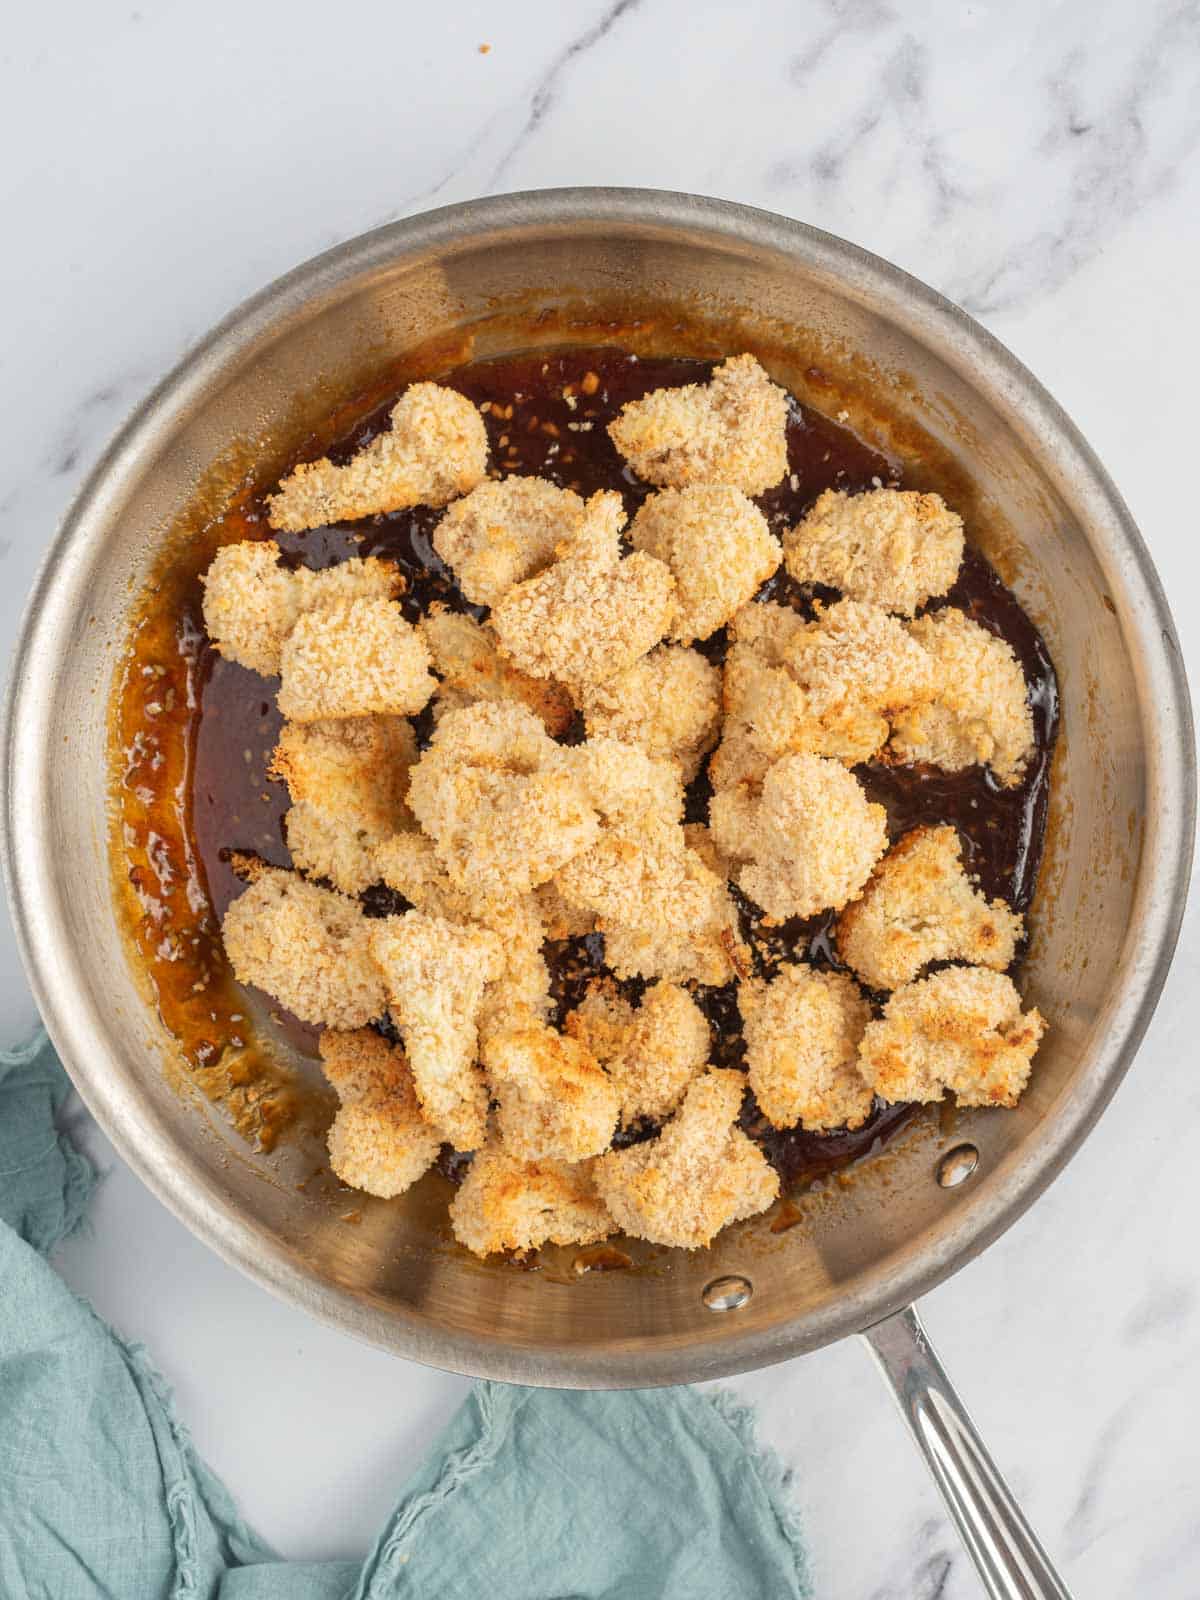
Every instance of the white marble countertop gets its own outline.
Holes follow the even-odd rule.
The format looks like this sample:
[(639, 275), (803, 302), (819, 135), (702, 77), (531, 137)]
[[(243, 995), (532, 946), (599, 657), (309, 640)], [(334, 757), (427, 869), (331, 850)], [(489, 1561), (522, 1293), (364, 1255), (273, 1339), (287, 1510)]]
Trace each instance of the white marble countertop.
[[(898, 7), (881, 0), (761, 0), (737, 6), (665, 0), (540, 4), (359, 5), (342, 17), (311, 0), (248, 6), (237, 0), (80, 0), (13, 12), (0, 51), (0, 183), (8, 244), (1, 255), (5, 421), (0, 451), (0, 642), (9, 647), (36, 564), (73, 490), (126, 410), (232, 304), (308, 255), (391, 217), (481, 193), (560, 184), (623, 183), (693, 190), (764, 205), (820, 225), (885, 255), (962, 302), (1039, 374), (1084, 429), (1133, 507), (1171, 597), (1194, 675), (1200, 667), (1195, 520), (1184, 489), (1196, 447), (1195, 374), (1200, 367), (1200, 12), (1180, 0), (1019, 0)], [(1079, 1596), (1193, 1597), (1200, 1589), (1200, 1281), (1194, 1153), (1200, 1098), (1192, 1031), (1200, 942), (1194, 903), (1172, 977), (1135, 1068), (1072, 1168), (1002, 1241), (925, 1303), (927, 1322), (1001, 1464)], [(361, 1347), (273, 1300), (201, 1247), (132, 1177), (79, 1110), (84, 1139), (106, 1169), (92, 1232), (67, 1247), (63, 1270), (109, 1319), (153, 1350), (203, 1451), (283, 1554), (310, 1558), (361, 1552), (419, 1454), (467, 1385)], [(966, 1600), (979, 1590), (863, 1351), (846, 1344), (736, 1384), (764, 1407), (763, 1433), (793, 1466), (823, 1595)], [(6, 1036), (23, 1034), (33, 1009), (6, 927), (0, 935), (0, 1002)]]

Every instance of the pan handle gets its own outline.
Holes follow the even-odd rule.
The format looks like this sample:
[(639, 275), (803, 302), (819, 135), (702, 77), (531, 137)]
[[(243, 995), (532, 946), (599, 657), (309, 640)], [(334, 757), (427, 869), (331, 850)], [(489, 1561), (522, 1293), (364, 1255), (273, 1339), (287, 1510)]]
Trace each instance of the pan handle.
[(1070, 1595), (999, 1473), (931, 1345), (914, 1307), (907, 1307), (880, 1322), (863, 1333), (939, 1489), (990, 1600), (1070, 1600)]

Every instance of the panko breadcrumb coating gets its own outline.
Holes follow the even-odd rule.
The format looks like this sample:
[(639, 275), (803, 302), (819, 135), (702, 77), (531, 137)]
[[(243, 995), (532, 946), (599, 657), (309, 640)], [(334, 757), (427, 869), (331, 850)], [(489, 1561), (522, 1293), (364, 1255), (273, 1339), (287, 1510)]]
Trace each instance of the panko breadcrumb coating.
[(533, 891), (547, 940), (557, 941), (585, 937), (596, 931), (596, 920), (594, 912), (570, 904), (552, 880)]
[(615, 446), (641, 479), (652, 484), (679, 487), (698, 484), (735, 486), (747, 495), (756, 495), (779, 483), (787, 470), (787, 394), (772, 382), (752, 354), (730, 357), (713, 372), (710, 383), (657, 390), (625, 405), (607, 430)]
[(749, 1082), (764, 1116), (777, 1129), (800, 1127), (812, 1132), (861, 1127), (869, 1114), (875, 1096), (857, 1064), (858, 1047), (871, 1015), (870, 1007), (851, 977), (798, 963), (783, 966), (771, 981), (753, 980), (739, 985), (739, 1001), (745, 1038)]
[(740, 887), (773, 919), (810, 916), (828, 908), (838, 909), (859, 894), (888, 843), (884, 808), (868, 801), (859, 781), (837, 761), (811, 755), (784, 757), (768, 771), (757, 801), (738, 788), (715, 793), (710, 808), (711, 829), (718, 848), (740, 865), (735, 876)]
[(764, 1211), (779, 1194), (779, 1178), (759, 1149), (736, 1125), (745, 1087), (745, 1076), (733, 1070), (713, 1070), (692, 1081), (679, 1111), (656, 1138), (601, 1157), (595, 1164), (595, 1182), (615, 1221), (624, 1232), (657, 1244), (694, 1249), (704, 1247), (728, 1224)]
[(730, 629), (734, 640), (725, 667), (726, 736), (743, 732), (757, 749), (773, 759), (791, 752), (833, 756), (852, 764), (870, 759), (887, 741), (891, 709), (930, 700), (938, 687), (933, 661), (897, 620), (878, 608), (847, 599), (826, 608), (813, 623), (780, 605), (752, 603), (739, 612)]
[(327, 1137), (331, 1169), (345, 1184), (385, 1199), (406, 1192), (432, 1165), (443, 1141), (441, 1133), (422, 1117), (410, 1069), (403, 1053), (371, 1029), (342, 1032), (326, 1029), (318, 1043), (326, 1076), (342, 1102)]
[(285, 724), (271, 762), (270, 775), (285, 780), (294, 803), (284, 822), (293, 864), (310, 876), (327, 878), (341, 893), (358, 894), (381, 877), (372, 857), (376, 848), (398, 830), (414, 825), (405, 802), (411, 766), (416, 758), (416, 740), (406, 718), (380, 716)]
[(661, 1121), (674, 1112), (691, 1081), (701, 1072), (709, 1059), (710, 1027), (696, 1003), (684, 989), (672, 983), (656, 982), (647, 988), (637, 1008), (624, 999), (610, 982), (593, 983), (580, 1006), (566, 1018), (566, 1032), (582, 1043), (605, 1068), (620, 1097), (620, 1125), (625, 1128), (646, 1117)]
[(490, 618), (503, 650), (519, 670), (534, 677), (556, 679), (574, 690), (614, 677), (652, 649), (666, 635), (675, 614), (675, 582), (667, 565), (641, 552), (621, 558), (618, 533), (626, 518), (619, 495), (604, 491), (588, 500), (588, 520), (556, 562), (536, 577), (513, 586), (494, 607)]
[(669, 931), (704, 927), (716, 919), (720, 882), (687, 843), (681, 828), (651, 811), (639, 817), (611, 825), (590, 848), (575, 856), (558, 871), (555, 882), (567, 900), (594, 912), (602, 928), (615, 927)]
[(953, 1091), (960, 1106), (1015, 1106), (1028, 1081), (1032, 1059), (1046, 1027), (1036, 1007), (1021, 1015), (1021, 998), (1008, 976), (978, 967), (950, 967), (896, 990), (886, 1005), (883, 1017), (867, 1025), (860, 1049), (860, 1068), (877, 1093), (890, 1102), (941, 1101), (947, 1088)]
[(502, 1147), (519, 1161), (555, 1159), (577, 1161), (606, 1151), (617, 1125), (620, 1098), (618, 1089), (588, 1049), (576, 1040), (546, 1026), (520, 1028), (493, 1036), (484, 1047), (483, 1060), (497, 1104), (496, 1123)]
[(401, 916), (375, 920), (370, 925), (370, 950), (385, 983), (389, 1011), (403, 1038), (423, 1113), (458, 1150), (474, 1150), (484, 1139), (488, 1102), (487, 1087), (477, 1064), (477, 1018), (487, 984), (501, 975), (504, 954), (498, 937), (479, 927), (454, 924), (440, 917), (410, 911)]
[(224, 657), (268, 677), (279, 675), (282, 646), (304, 611), (361, 598), (391, 599), (404, 585), (397, 567), (376, 558), (353, 558), (323, 571), (281, 567), (279, 546), (273, 541), (243, 541), (221, 547), (201, 581), (204, 587), (203, 613), (206, 630), (215, 647)]
[(406, 803), (410, 769), (417, 759), (416, 739), (411, 724), (400, 716), (372, 716), (284, 724), (270, 766), (270, 776), (286, 783), (293, 802), (306, 802), (382, 838), (413, 824)]
[(741, 942), (736, 909), (726, 883), (730, 869), (717, 853), (708, 828), (702, 824), (684, 824), (683, 830), (686, 843), (718, 880), (713, 920), (699, 927), (669, 926), (661, 921), (653, 930), (611, 925), (605, 931), (605, 959), (618, 978), (657, 978), (676, 983), (696, 982), (718, 987), (750, 971), (750, 950)]
[(919, 827), (905, 834), (886, 854), (860, 898), (845, 908), (836, 925), (836, 939), (840, 958), (874, 989), (894, 990), (911, 981), (930, 961), (957, 960), (1002, 971), (1012, 963), (1017, 943), (1024, 933), (1023, 919), (1000, 899), (990, 901), (970, 882), (963, 864), (960, 838), (954, 826)]
[(371, 924), (356, 901), (307, 882), (295, 873), (258, 864), (250, 887), (227, 908), (222, 928), (225, 952), (237, 981), (259, 987), (303, 1021), (339, 1029), (355, 1029), (384, 1014), (385, 1006), (384, 984), (370, 953)]
[(1019, 783), (1035, 744), (1033, 723), (1023, 671), (1009, 644), (966, 616), (960, 609), (948, 607), (910, 623), (907, 631), (934, 658), (937, 674), (937, 695), (931, 704), (910, 705), (894, 715), (890, 753), (900, 762), (926, 762), (952, 772), (979, 763), (988, 765), (999, 782), (1007, 788)]
[(380, 714), (407, 715), (421, 711), (435, 690), (436, 682), (429, 672), (429, 653), (417, 630), (407, 623), (395, 605), (381, 599), (362, 599), (304, 612), (281, 649), (278, 704), (283, 717), (299, 722)]
[(613, 823), (634, 818), (650, 810), (665, 821), (677, 821), (682, 817), (684, 802), (683, 782), (678, 764), (670, 758), (653, 756), (637, 746), (612, 737), (598, 736), (560, 752), (561, 762), (572, 772), (589, 802), (606, 822)]
[(549, 739), (540, 721), (522, 705), (499, 702), (481, 703), (447, 713), (411, 775), (408, 802), (454, 883), (475, 892), (509, 897), (530, 892), (594, 840), (600, 823), (563, 756), (562, 748)]
[(614, 677), (581, 690), (578, 697), (589, 737), (609, 736), (638, 747), (650, 755), (678, 761), (684, 782), (689, 784), (718, 737), (721, 719), (722, 671), (696, 650), (674, 645), (661, 645)]
[(538, 477), (513, 476), (483, 482), (449, 508), (432, 534), (437, 554), (452, 568), (464, 595), (472, 604), (493, 606), (516, 584), (533, 577), (549, 566), (560, 546), (565, 546), (576, 536), (585, 517), (585, 503), (579, 495)]
[(416, 910), (457, 923), (474, 922), (499, 936), (503, 949), (503, 968), (489, 984), (480, 1007), (477, 1023), (480, 1038), (486, 1040), (494, 1032), (543, 1020), (550, 1010), (550, 976), (541, 950), (547, 934), (541, 902), (534, 896), (498, 897), (456, 886), (440, 863), (429, 839), (421, 833), (401, 833), (395, 835), (374, 851), (373, 862), (378, 878), (409, 900)]
[(524, 1252), (549, 1243), (559, 1245), (584, 1245), (600, 1241), (617, 1229), (594, 1185), (594, 1161), (571, 1163), (547, 1160), (524, 1164), (495, 1143), (479, 1150), (449, 1208), (454, 1235), (464, 1246), (480, 1257), (500, 1251)]
[(419, 505), (441, 506), (473, 489), (486, 475), (488, 447), (485, 425), (473, 402), (454, 391), (430, 382), (413, 383), (392, 409), (390, 430), (379, 435), (342, 467), (325, 458), (297, 466), (267, 501), (270, 527), (292, 533)]
[(699, 485), (681, 490), (665, 489), (650, 496), (637, 511), (629, 533), (634, 547), (664, 562), (675, 576), (677, 611), (670, 637), (684, 644), (709, 638), (745, 604), (780, 564), (783, 552), (761, 511), (739, 490), (724, 485)]
[(478, 701), (511, 701), (524, 704), (537, 715), (550, 735), (561, 735), (571, 725), (575, 708), (566, 689), (549, 679), (532, 678), (516, 670), (501, 657), (494, 631), (463, 614), (436, 607), (417, 626), (430, 652), (434, 670), (441, 680), (434, 707), (435, 716)]
[(799, 582), (825, 585), (842, 591), (845, 596), (911, 617), (930, 598), (944, 595), (954, 583), (962, 560), (964, 545), (962, 518), (948, 508), (938, 494), (882, 488), (856, 495), (825, 489), (798, 525), (783, 537), (787, 571)]

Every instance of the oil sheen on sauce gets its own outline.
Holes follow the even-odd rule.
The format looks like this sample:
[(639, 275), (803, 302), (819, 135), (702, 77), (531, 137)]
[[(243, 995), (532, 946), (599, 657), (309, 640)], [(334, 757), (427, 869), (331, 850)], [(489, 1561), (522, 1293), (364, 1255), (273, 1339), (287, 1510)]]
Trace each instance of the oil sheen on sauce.
[[(407, 583), (400, 607), (414, 621), (436, 600), (477, 617), (433, 549), (431, 536), (440, 513), (425, 507), (299, 534), (270, 534), (259, 500), (248, 496), (207, 533), (142, 618), (119, 702), (116, 733), (123, 759), (120, 793), (126, 865), (141, 955), (155, 984), (161, 1014), (203, 1087), (229, 1103), (239, 1128), (262, 1147), (289, 1125), (328, 1118), (328, 1099), (311, 1104), (256, 1045), (246, 1022), (244, 992), (233, 982), (220, 947), (219, 919), (242, 887), (227, 861), (231, 850), (251, 852), (278, 866), (290, 866), (283, 828), (288, 792), (266, 774), (280, 726), (273, 681), (222, 659), (205, 640), (199, 579), (217, 546), (234, 539), (275, 536), (286, 562), (318, 569), (355, 556), (377, 555), (398, 563)], [(885, 806), (893, 839), (918, 823), (952, 822), (963, 839), (965, 860), (984, 891), (1024, 911), (1032, 899), (1043, 841), (1058, 704), (1054, 672), (1041, 636), (987, 562), (969, 546), (958, 580), (946, 600), (1010, 643), (1027, 676), (1037, 749), (1020, 786), (1003, 790), (982, 767), (953, 775), (926, 768), (865, 764), (855, 769), (870, 798)], [(643, 359), (610, 347), (560, 349), (465, 365), (440, 378), (482, 407), (494, 465), (502, 473), (536, 474), (586, 495), (603, 488), (621, 491), (631, 515), (650, 490), (627, 469), (607, 437), (606, 425), (624, 403), (658, 387), (706, 380), (712, 364), (690, 359)], [(903, 482), (901, 465), (875, 452), (846, 429), (793, 399), (788, 422), (789, 472), (780, 485), (757, 499), (775, 533), (792, 526), (826, 487), (856, 491)], [(843, 1167), (895, 1133), (912, 1114), (912, 1107), (879, 1105), (862, 1129), (821, 1135), (771, 1129), (748, 1092), (741, 1122), (780, 1171), (786, 1189)], [(742, 929), (761, 975), (798, 956), (836, 969), (831, 913), (766, 928), (754, 904), (739, 898)], [(589, 980), (603, 969), (603, 937), (598, 935), (547, 946), (559, 1019), (581, 998)], [(695, 992), (712, 1025), (714, 1062), (738, 1067), (744, 1050), (733, 986)], [(348, 432), (328, 453), (344, 461), (385, 427), (394, 397)], [(796, 587), (781, 569), (759, 595), (811, 614), (813, 595)], [(387, 915), (407, 903), (381, 885), (362, 896), (368, 915)], [(315, 1032), (276, 1010), (275, 1023), (294, 1043), (315, 1053)], [(688, 817), (705, 821), (708, 792), (703, 774), (688, 793)], [(446, 1151), (441, 1165), (448, 1178), (460, 1178), (465, 1160)], [(721, 633), (700, 646), (714, 661), (722, 658), (726, 641)], [(427, 740), (431, 725), (427, 712), (416, 720), (419, 740)], [(651, 1136), (646, 1124), (622, 1136), (621, 1143)], [(642, 984), (621, 986), (634, 999)]]

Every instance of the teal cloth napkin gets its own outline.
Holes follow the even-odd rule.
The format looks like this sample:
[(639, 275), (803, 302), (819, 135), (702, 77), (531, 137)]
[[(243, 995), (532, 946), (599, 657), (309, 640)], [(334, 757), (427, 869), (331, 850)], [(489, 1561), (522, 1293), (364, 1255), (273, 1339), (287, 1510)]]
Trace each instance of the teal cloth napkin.
[(409, 1482), (365, 1562), (286, 1563), (244, 1522), (225, 1488), (198, 1456), (145, 1349), (125, 1341), (68, 1289), (43, 1257), (85, 1218), (94, 1175), (85, 1159), (54, 1128), (69, 1083), (43, 1034), (27, 1047), (0, 1054), (0, 1595), (6, 1600), (347, 1600), (400, 1596), (423, 1600), (698, 1600), (809, 1597), (805, 1552), (778, 1466), (755, 1447), (750, 1416), (728, 1400), (686, 1388), (610, 1393), (549, 1391), (480, 1383)]

